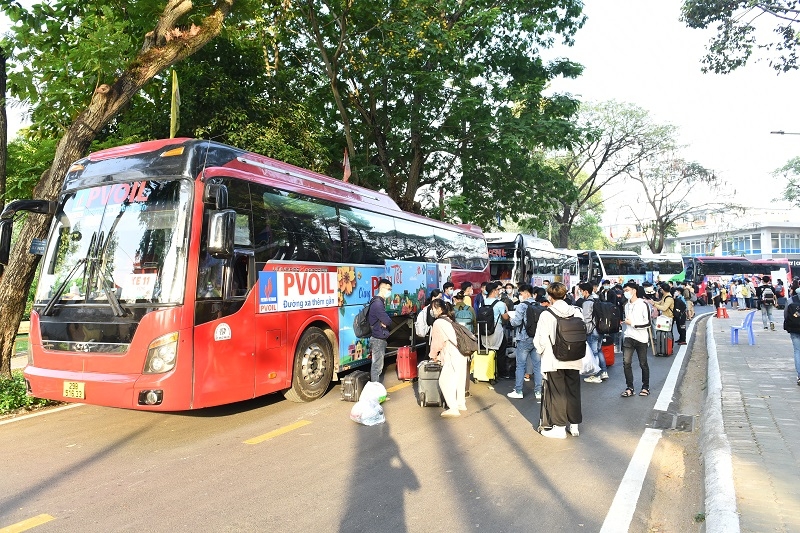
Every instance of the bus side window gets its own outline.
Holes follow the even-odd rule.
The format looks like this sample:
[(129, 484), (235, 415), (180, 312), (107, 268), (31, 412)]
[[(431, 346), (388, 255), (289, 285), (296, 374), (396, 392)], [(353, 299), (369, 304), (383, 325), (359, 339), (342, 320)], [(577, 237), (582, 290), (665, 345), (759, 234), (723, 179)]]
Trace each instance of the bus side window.
[(230, 297), (235, 298), (240, 298), (245, 297), (255, 281), (253, 269), (253, 252), (238, 250), (234, 254), (231, 269), (231, 284)]

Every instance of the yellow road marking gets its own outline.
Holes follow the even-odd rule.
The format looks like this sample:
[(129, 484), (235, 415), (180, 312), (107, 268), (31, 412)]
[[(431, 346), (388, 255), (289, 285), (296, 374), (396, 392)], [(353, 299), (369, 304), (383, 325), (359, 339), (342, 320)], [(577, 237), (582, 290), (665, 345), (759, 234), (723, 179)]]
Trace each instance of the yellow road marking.
[(56, 519), (49, 514), (42, 514), (37, 516), (0, 529), (0, 533), (17, 533), (25, 531), (53, 520)]
[(396, 391), (409, 386), (411, 385), (411, 382), (404, 382), (387, 389), (387, 393), (395, 392)]
[[(251, 439), (244, 441), (245, 444), (258, 444), (307, 425), (312, 422), (306, 420), (302, 420), (297, 422)], [(1, 530), (0, 533), (4, 533)]]

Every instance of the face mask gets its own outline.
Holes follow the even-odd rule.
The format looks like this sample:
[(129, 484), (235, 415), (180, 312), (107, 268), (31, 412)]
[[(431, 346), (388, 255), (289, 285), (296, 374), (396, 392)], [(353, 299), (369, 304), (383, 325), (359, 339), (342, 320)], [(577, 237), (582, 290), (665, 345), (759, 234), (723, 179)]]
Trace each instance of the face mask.
[(625, 292), (624, 294), (625, 298), (629, 300), (630, 299), (632, 298), (632, 293), (630, 292)]

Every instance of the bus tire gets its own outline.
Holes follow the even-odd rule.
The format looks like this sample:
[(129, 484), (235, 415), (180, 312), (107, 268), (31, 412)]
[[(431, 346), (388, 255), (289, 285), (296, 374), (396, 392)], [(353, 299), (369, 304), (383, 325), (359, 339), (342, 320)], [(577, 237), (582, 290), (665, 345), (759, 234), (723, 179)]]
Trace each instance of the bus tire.
[(317, 327), (312, 327), (304, 332), (298, 344), (294, 359), (292, 378), (292, 385), (284, 394), (285, 398), (296, 403), (313, 401), (323, 396), (327, 391), (332, 380), (334, 363), (333, 352), (329, 338), (325, 331)]

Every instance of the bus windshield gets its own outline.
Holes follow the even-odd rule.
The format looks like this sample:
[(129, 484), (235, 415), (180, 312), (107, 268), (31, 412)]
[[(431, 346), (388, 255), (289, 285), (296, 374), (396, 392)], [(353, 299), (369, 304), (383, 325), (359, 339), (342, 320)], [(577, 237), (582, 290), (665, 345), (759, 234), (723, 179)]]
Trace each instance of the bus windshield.
[(124, 305), (180, 304), (183, 300), (186, 270), (188, 214), (191, 183), (184, 180), (169, 181), (142, 181), (104, 185), (68, 193), (62, 198), (61, 206), (55, 217), (55, 223), (42, 264), (35, 304), (46, 304), (60, 292), (61, 304), (100, 303), (114, 300)]

